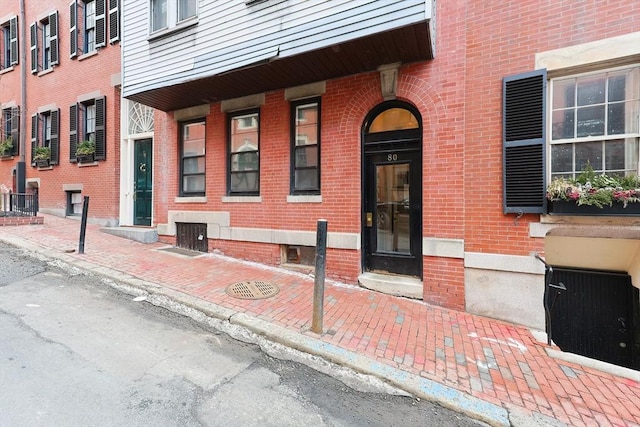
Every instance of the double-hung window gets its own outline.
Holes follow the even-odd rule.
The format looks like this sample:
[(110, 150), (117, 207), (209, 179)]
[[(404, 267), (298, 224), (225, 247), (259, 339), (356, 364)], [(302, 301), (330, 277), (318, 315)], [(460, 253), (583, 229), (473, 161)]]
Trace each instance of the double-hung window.
[(47, 69), (51, 67), (51, 26), (49, 22), (45, 22), (42, 27), (43, 29), (43, 69)]
[(291, 103), (291, 180), (291, 194), (320, 194), (320, 98), (297, 101)]
[(638, 160), (640, 132), (640, 66), (634, 66), (553, 79), (551, 81), (551, 133), (550, 144), (551, 178), (560, 176), (571, 178), (576, 177), (589, 164), (596, 173), (605, 173), (609, 175), (626, 175), (638, 173)]
[(596, 173), (621, 176), (637, 174), (640, 170), (640, 66), (632, 65), (558, 77), (549, 80), (545, 69), (503, 78), (503, 104), (504, 213), (544, 213), (546, 208), (545, 183), (556, 177), (575, 178), (589, 166)]
[(85, 3), (84, 24), (84, 52), (91, 52), (96, 50), (96, 1), (88, 1)]
[(9, 152), (2, 153), (5, 155), (19, 155), (19, 118), (20, 112), (18, 107), (14, 107), (12, 108), (6, 108), (2, 110), (0, 134), (0, 141), (4, 141), (10, 138), (12, 146)]
[(0, 70), (11, 67), (18, 64), (18, 21), (17, 17), (13, 17), (5, 22), (0, 22)]
[(96, 107), (95, 102), (85, 105), (84, 130), (84, 136), (83, 140), (95, 142), (96, 134)]
[(150, 29), (151, 33), (165, 29), (172, 28), (184, 21), (197, 16), (198, 0), (150, 0)]
[(205, 156), (206, 152), (205, 121), (202, 119), (200, 120), (181, 123), (180, 127), (181, 131), (181, 169), (180, 173), (181, 177), (180, 192), (181, 196), (205, 196)]
[(48, 70), (59, 63), (58, 38), (58, 12), (53, 12), (44, 19), (31, 24), (30, 29), (30, 47), (31, 73), (37, 73), (41, 71)]
[(259, 180), (260, 176), (259, 155), (259, 111), (255, 110), (238, 113), (228, 115), (229, 155), (228, 178), (228, 191), (229, 195), (259, 195)]
[(151, 33), (168, 27), (168, 0), (151, 0)]
[(31, 147), (32, 158), (31, 161), (35, 167), (35, 159), (33, 158), (37, 147), (47, 147), (50, 151), (50, 156), (49, 161), (51, 165), (55, 165), (59, 163), (59, 121), (60, 113), (59, 109), (40, 112), (32, 116), (31, 126), (32, 130)]
[(197, 0), (178, 0), (178, 16), (177, 20), (180, 22), (195, 16), (197, 15)]
[[(70, 57), (72, 58), (93, 52), (106, 45), (106, 18), (107, 14), (106, 5), (106, 0), (73, 0), (70, 4), (70, 26), (69, 31)], [(109, 8), (113, 7), (114, 13), (109, 12), (109, 17), (114, 20), (115, 26), (110, 28), (111, 33), (110, 35), (111, 41), (116, 41), (119, 35), (112, 32), (119, 32), (118, 16), (118, 2), (110, 1)]]
[(72, 163), (77, 161), (76, 152), (78, 144), (84, 141), (89, 141), (94, 142), (95, 146), (94, 160), (106, 160), (106, 97), (99, 97), (79, 103), (72, 104), (69, 110), (70, 114), (69, 123), (69, 139), (70, 143), (69, 152), (69, 159)]

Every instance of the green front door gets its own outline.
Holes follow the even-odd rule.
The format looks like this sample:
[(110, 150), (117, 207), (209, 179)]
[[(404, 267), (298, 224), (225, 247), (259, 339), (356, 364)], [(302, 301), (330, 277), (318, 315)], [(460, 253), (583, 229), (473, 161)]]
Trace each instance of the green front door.
[(135, 142), (134, 165), (135, 174), (134, 189), (134, 225), (142, 225), (151, 226), (152, 198), (152, 139), (140, 140)]

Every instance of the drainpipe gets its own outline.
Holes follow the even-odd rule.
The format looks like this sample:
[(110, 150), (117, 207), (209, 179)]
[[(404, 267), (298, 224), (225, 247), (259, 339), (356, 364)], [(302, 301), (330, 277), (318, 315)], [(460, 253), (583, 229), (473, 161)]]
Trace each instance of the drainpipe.
[(20, 35), (19, 39), (20, 63), (20, 80), (21, 90), (19, 131), (20, 131), (19, 145), (20, 157), (16, 167), (16, 186), (17, 193), (26, 193), (26, 165), (25, 161), (26, 141), (27, 102), (26, 71), (27, 67), (26, 62), (26, 23), (25, 0), (20, 0)]

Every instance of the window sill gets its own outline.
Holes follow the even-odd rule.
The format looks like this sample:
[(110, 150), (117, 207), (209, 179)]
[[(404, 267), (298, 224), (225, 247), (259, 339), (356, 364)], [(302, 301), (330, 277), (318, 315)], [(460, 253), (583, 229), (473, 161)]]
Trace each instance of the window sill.
[[(605, 228), (615, 226), (640, 226), (640, 219), (637, 217), (626, 215), (628, 216), (611, 216), (607, 217), (597, 216), (575, 215), (552, 215), (546, 214), (540, 216), (540, 220), (539, 224), (543, 227), (558, 226), (565, 226), (569, 227), (580, 226), (598, 226), (598, 228)], [(545, 237), (546, 231), (541, 234), (531, 234), (530, 237)]]
[(82, 61), (94, 56), (98, 54), (98, 52), (99, 51), (95, 50), (91, 52), (89, 52), (78, 57), (78, 61)]
[(261, 196), (224, 196), (226, 197), (222, 197), (221, 201), (224, 203), (259, 203), (263, 202)]
[(287, 203), (322, 203), (322, 196), (320, 195), (288, 195), (287, 198)]
[(36, 169), (39, 171), (44, 171), (53, 170), (53, 166), (49, 165), (51, 166), (42, 167), (36, 166)]
[(4, 155), (0, 156), (0, 161), (7, 161), (14, 160), (14, 155)]
[(207, 197), (205, 196), (180, 196), (182, 197), (177, 197), (174, 199), (174, 203), (207, 203)]
[(0, 75), (10, 72), (14, 70), (15, 66), (10, 66), (12, 67), (3, 68), (5, 69), (0, 70)]
[(175, 25), (175, 26), (158, 30), (150, 34), (147, 39), (148, 42), (152, 42), (165, 37), (182, 31), (197, 25), (199, 21), (197, 16), (180, 22)]
[(53, 72), (53, 67), (51, 67), (49, 68), (41, 71), (36, 74), (38, 75), (36, 76), (41, 77), (45, 75), (49, 74)]
[(78, 162), (77, 164), (78, 168), (88, 167), (92, 167), (97, 166), (99, 165), (97, 161), (92, 161), (94, 162), (82, 163)]

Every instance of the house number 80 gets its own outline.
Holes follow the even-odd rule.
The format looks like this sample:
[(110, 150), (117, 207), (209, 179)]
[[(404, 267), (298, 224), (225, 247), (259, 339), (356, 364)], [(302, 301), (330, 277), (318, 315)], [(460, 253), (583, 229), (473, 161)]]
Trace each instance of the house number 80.
[(387, 156), (387, 160), (390, 161), (397, 161), (398, 157), (398, 155), (396, 154), (388, 154)]

